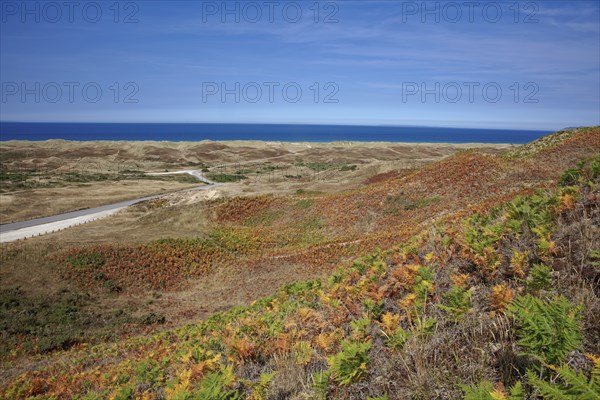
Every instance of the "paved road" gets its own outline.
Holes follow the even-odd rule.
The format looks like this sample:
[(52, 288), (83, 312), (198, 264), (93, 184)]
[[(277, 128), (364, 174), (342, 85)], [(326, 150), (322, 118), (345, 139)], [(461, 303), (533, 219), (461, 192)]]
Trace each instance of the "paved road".
[[(111, 215), (127, 207), (141, 202), (158, 198), (164, 195), (153, 195), (102, 206), (85, 209), (52, 216), (7, 224), (0, 225), (0, 243), (4, 243), (41, 235), (65, 229)], [(155, 173), (158, 175), (186, 173), (196, 177), (200, 181), (208, 184), (206, 185), (191, 189), (185, 189), (180, 192), (202, 190), (213, 188), (220, 185), (205, 178), (200, 171), (187, 170), (164, 173)]]

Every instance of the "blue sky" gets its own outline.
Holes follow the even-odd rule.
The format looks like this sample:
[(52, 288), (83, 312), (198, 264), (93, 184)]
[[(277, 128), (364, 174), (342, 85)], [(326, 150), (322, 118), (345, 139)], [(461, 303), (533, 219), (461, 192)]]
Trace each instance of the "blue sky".
[[(510, 1), (481, 1), (469, 7), (463, 2), (341, 1), (312, 1), (242, 2), (143, 1), (129, 2), (81, 2), (71, 10), (61, 2), (15, 2), (2, 0), (1, 4), (0, 57), (2, 92), (0, 119), (5, 121), (295, 123), (446, 126), (553, 130), (576, 125), (600, 125), (600, 9), (598, 1), (539, 1), (514, 3)], [(230, 90), (223, 98), (222, 89)]]

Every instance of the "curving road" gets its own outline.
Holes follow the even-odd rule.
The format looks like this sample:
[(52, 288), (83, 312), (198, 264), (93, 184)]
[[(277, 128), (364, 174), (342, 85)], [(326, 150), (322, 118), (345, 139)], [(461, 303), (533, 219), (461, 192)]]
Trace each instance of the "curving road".
[[(31, 220), (0, 225), (0, 243), (5, 243), (59, 231), (65, 229), (109, 216), (129, 206), (145, 201), (160, 198), (166, 194), (161, 194), (129, 200), (107, 205), (80, 210)], [(207, 184), (196, 188), (182, 190), (181, 192), (203, 190), (220, 185), (207, 179), (200, 171), (190, 170), (180, 171), (157, 173), (148, 174), (150, 175), (189, 174), (195, 177), (200, 181)]]

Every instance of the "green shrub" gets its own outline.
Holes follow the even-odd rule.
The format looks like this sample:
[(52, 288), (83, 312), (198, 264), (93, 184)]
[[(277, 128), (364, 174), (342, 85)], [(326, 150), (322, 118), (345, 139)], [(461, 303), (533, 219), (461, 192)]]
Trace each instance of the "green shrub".
[(342, 350), (337, 354), (327, 359), (330, 367), (331, 378), (343, 385), (347, 385), (351, 383), (359, 381), (367, 372), (367, 365), (369, 361), (368, 353), (371, 348), (371, 343), (348, 342), (346, 341), (341, 344)]
[(322, 162), (307, 162), (309, 163), (299, 164), (305, 166), (310, 169), (317, 172), (323, 171), (335, 168), (339, 165), (338, 164)]
[(577, 167), (568, 169), (563, 172), (558, 183), (562, 186), (573, 186), (578, 184), (579, 182), (598, 178), (600, 175), (600, 154), (597, 154), (592, 160), (584, 160), (578, 163)]
[(548, 301), (529, 295), (517, 297), (507, 308), (516, 321), (518, 326), (517, 334), (519, 339), (518, 344), (526, 349), (529, 354), (552, 364), (560, 363), (570, 351), (578, 349), (582, 342), (582, 334), (580, 324), (580, 307), (575, 307), (565, 298), (560, 296)]
[(572, 168), (565, 170), (562, 174), (559, 183), (562, 186), (573, 186), (577, 184), (582, 175), (582, 170), (579, 168)]
[(590, 174), (592, 179), (596, 179), (596, 178), (600, 177), (600, 154), (598, 154), (592, 161), (590, 165)]
[(209, 174), (208, 177), (211, 180), (215, 182), (220, 183), (237, 182), (241, 180), (247, 179), (247, 176), (239, 174), (227, 174), (221, 173), (223, 174)]

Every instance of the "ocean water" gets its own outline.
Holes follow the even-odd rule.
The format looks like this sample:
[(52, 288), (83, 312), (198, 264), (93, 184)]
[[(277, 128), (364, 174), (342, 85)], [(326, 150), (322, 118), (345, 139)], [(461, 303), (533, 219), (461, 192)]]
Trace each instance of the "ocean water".
[(449, 143), (502, 143), (521, 144), (526, 143), (552, 132), (548, 131), (522, 130), (475, 129), (432, 127), (388, 126), (326, 125), (274, 124), (214, 124), (192, 123), (188, 124), (158, 123), (36, 123), (0, 122), (0, 141), (17, 140), (39, 140), (58, 139), (87, 141), (94, 140), (119, 140), (138, 141), (142, 140), (171, 141), (228, 140), (253, 140), (299, 142), (365, 141)]

